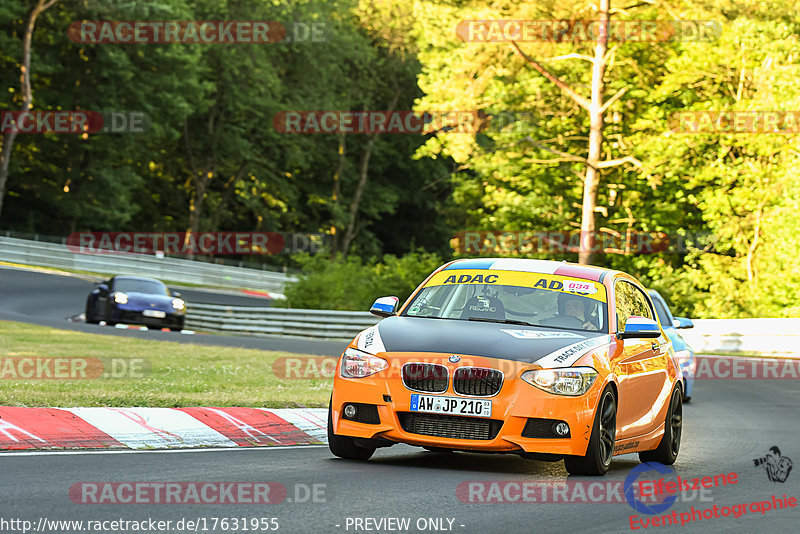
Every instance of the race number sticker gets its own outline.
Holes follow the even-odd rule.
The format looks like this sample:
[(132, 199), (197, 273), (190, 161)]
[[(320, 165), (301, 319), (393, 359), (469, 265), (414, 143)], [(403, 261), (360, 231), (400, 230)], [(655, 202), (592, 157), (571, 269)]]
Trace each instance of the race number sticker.
[(597, 288), (594, 284), (590, 282), (578, 281), (564, 281), (564, 291), (582, 294), (594, 294), (597, 292)]

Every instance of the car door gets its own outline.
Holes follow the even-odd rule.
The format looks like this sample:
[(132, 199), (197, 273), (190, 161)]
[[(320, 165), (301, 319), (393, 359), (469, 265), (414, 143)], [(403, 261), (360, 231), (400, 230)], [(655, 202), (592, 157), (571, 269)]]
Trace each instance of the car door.
[[(623, 340), (623, 353), (618, 361), (615, 371), (619, 379), (618, 427), (619, 431), (618, 439), (632, 437), (646, 434), (656, 427), (656, 418), (661, 405), (660, 398), (669, 394), (669, 379), (666, 369), (669, 346), (669, 341), (663, 334), (657, 339), (633, 338)], [(633, 283), (621, 278), (615, 285), (615, 301), (617, 317), (617, 332), (622, 331), (628, 318), (634, 315), (656, 320), (650, 299)]]

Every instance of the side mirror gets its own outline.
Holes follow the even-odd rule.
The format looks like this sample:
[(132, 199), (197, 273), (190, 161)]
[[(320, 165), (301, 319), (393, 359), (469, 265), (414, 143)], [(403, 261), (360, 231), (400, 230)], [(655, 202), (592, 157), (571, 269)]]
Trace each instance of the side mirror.
[(388, 317), (394, 315), (398, 309), (399, 298), (395, 296), (388, 296), (386, 297), (380, 297), (374, 302), (369, 311), (374, 315), (381, 317)]
[(674, 319), (673, 326), (678, 329), (686, 329), (695, 328), (692, 320), (688, 318), (682, 317), (675, 317)]
[(656, 321), (638, 316), (631, 316), (627, 320), (623, 331), (617, 333), (617, 339), (640, 338), (656, 338), (661, 335), (661, 331)]
[(183, 295), (179, 292), (177, 291), (173, 291), (172, 290), (171, 295), (176, 298), (179, 298)]
[(97, 286), (97, 288), (98, 290), (103, 292), (108, 291), (109, 288), (107, 284), (103, 283)]

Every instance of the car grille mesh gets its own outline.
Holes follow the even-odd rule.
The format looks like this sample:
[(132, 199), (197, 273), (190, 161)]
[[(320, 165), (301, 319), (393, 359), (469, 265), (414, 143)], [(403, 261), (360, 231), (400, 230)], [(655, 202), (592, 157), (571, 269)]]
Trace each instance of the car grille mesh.
[(404, 385), (408, 388), (412, 390), (437, 393), (441, 393), (447, 390), (448, 382), (448, 370), (445, 366), (437, 364), (415, 363), (406, 363), (402, 369), (402, 377)]
[(534, 418), (530, 418), (527, 420), (521, 435), (522, 437), (531, 438), (566, 438), (571, 437), (569, 433), (563, 436), (556, 433), (555, 430), (556, 425), (563, 422), (559, 420)]
[(499, 432), (503, 422), (497, 420), (445, 415), (410, 412), (399, 412), (398, 417), (404, 431), (411, 433), (453, 439), (484, 440), (490, 440), (495, 438)]
[(453, 388), (455, 392), (462, 395), (477, 396), (492, 396), (498, 393), (502, 385), (503, 379), (503, 374), (498, 370), (486, 368), (463, 367), (455, 370), (453, 381)]
[(366, 424), (380, 424), (380, 419), (377, 406), (376, 405), (361, 403), (347, 403), (353, 405), (356, 409), (356, 415), (351, 418), (343, 414), (342, 418)]

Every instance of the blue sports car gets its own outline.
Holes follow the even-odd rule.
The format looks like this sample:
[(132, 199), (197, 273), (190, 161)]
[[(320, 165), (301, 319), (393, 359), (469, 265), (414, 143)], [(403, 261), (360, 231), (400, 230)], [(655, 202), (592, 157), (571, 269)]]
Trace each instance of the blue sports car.
[(128, 276), (116, 276), (98, 285), (89, 295), (86, 302), (85, 319), (87, 323), (97, 323), (104, 321), (111, 326), (118, 323), (134, 324), (179, 330), (183, 329), (186, 311), (186, 303), (180, 297), (180, 293), (170, 291), (162, 282), (151, 278)]
[(670, 339), (675, 352), (675, 356), (682, 370), (684, 383), (684, 395), (683, 402), (688, 403), (691, 399), (696, 368), (697, 364), (694, 351), (680, 335), (676, 329), (686, 329), (695, 327), (691, 319), (673, 316), (666, 302), (660, 294), (654, 290), (648, 290), (656, 310), (660, 322), (664, 331)]

